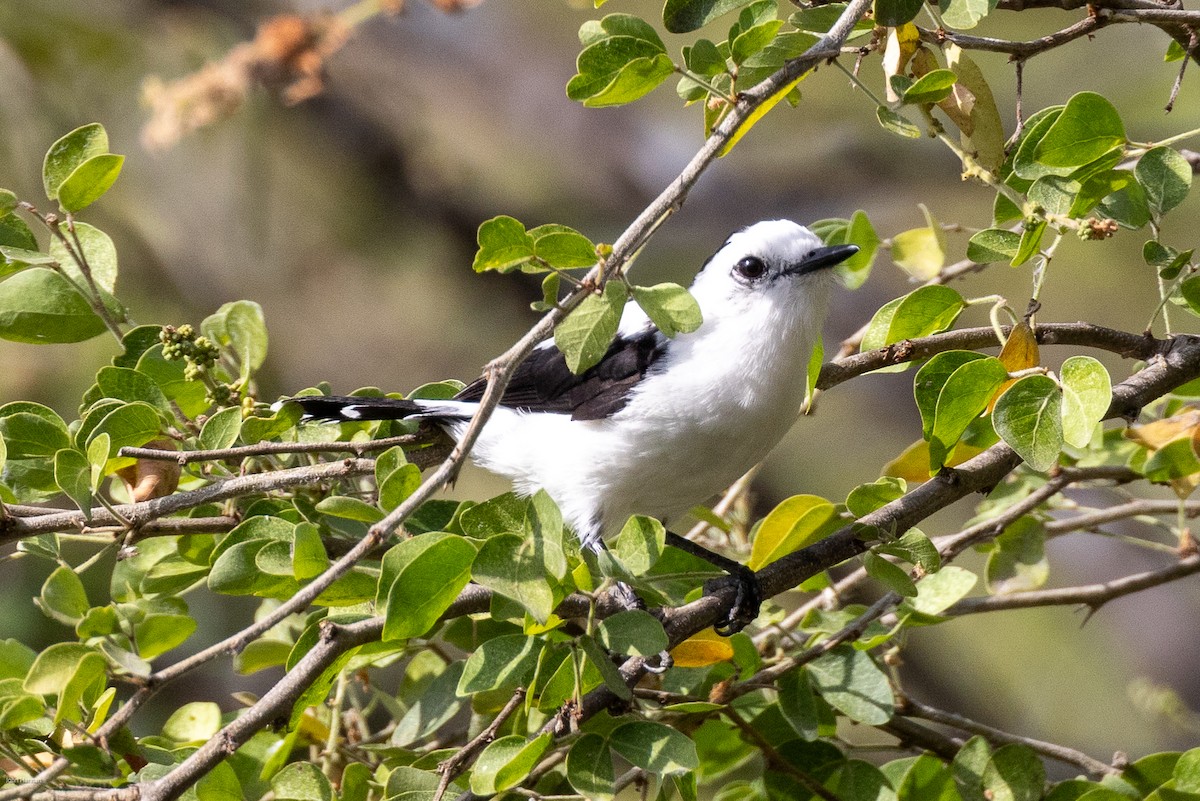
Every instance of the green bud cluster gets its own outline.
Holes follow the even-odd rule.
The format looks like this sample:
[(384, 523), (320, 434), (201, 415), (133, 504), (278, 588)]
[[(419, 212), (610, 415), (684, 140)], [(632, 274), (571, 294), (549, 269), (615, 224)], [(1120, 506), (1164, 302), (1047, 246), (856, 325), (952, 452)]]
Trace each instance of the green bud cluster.
[(203, 381), (209, 388), (205, 398), (209, 403), (224, 406), (238, 402), (240, 397), (236, 387), (214, 380), (209, 374), (219, 359), (220, 349), (212, 340), (203, 335), (198, 335), (194, 327), (188, 324), (184, 324), (177, 327), (164, 326), (159, 335), (164, 357), (170, 360), (185, 360), (184, 375), (188, 381)]
[[(190, 368), (194, 367), (200, 371), (206, 370), (215, 364), (220, 354), (219, 347), (204, 335), (197, 336), (194, 327), (187, 323), (178, 327), (164, 326), (158, 337), (163, 344), (163, 356), (168, 359), (187, 359)], [(192, 380), (199, 374), (188, 377)]]

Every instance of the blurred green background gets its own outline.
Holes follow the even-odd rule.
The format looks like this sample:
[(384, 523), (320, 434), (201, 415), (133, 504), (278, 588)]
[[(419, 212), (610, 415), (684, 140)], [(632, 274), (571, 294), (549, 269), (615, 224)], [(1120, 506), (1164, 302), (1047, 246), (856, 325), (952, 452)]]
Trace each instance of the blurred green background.
[[(682, 109), (670, 83), (631, 107), (592, 111), (566, 100), (582, 22), (599, 15), (590, 2), (488, 0), (460, 15), (412, 0), (401, 16), (372, 18), (325, 62), (323, 93), (291, 107), (261, 88), (231, 117), (153, 151), (142, 144), (146, 81), (179, 79), (224, 56), (272, 13), (338, 11), (349, 3), (113, 0), (6, 0), (0, 7), (0, 184), (35, 202), (41, 197), (40, 166), (46, 147), (65, 131), (94, 120), (108, 127), (113, 152), (128, 155), (121, 179), (104, 200), (81, 216), (113, 235), (122, 260), (118, 293), (139, 323), (197, 323), (224, 302), (245, 297), (263, 304), (272, 342), (259, 393), (267, 400), (325, 380), (339, 392), (370, 384), (398, 391), (447, 377), (468, 379), (531, 325), (537, 282), (520, 276), (474, 275), (470, 268), (478, 223), (497, 214), (570, 225), (597, 241), (611, 241), (676, 174), (702, 142), (699, 108)], [(1133, 756), (1196, 743), (1199, 729), (1191, 712), (1157, 716), (1131, 687), (1171, 687), (1190, 707), (1200, 705), (1195, 624), (1200, 595), (1194, 579), (1115, 602), (1090, 619), (1066, 609), (988, 615), (916, 632), (904, 643), (902, 681), (916, 696), (998, 726), (1081, 748), (1104, 760), (1119, 748)], [(804, 80), (799, 110), (782, 105), (711, 170), (636, 262), (637, 281), (687, 281), (730, 230), (763, 218), (787, 217), (804, 222), (866, 210), (882, 237), (924, 224), (921, 202), (941, 221), (978, 229), (989, 223), (992, 192), (960, 180), (958, 160), (935, 140), (903, 140), (878, 128), (872, 103), (831, 66)], [(803, 491), (840, 499), (921, 435), (908, 374), (864, 378), (828, 392), (771, 457), (755, 488), (760, 509)], [(1131, 139), (1149, 141), (1200, 126), (1199, 75), (1188, 75), (1173, 113), (1162, 112), (1179, 66), (1161, 60), (1169, 40), (1151, 26), (1115, 25), (1025, 65), (1025, 115), (1085, 88), (1104, 93), (1121, 109)], [(1143, 234), (1122, 231), (1113, 243), (1063, 242), (1044, 288), (1040, 321), (1083, 320), (1140, 332), (1157, 302), (1152, 273), (1139, 258)], [(107, 337), (79, 346), (41, 347), (0, 342), (0, 400), (44, 401), (72, 419), (80, 396), (115, 349)], [(1051, 543), (1052, 582), (1061, 586), (1102, 580), (1159, 565), (1164, 560), (1112, 538), (1072, 535)], [(911, 283), (883, 254), (864, 288), (837, 296), (827, 329), (827, 353)], [(0, 634), (43, 645), (59, 633), (28, 604), (50, 567), (23, 560), (3, 564), (6, 615)], [(1062, 28), (1085, 12), (997, 12), (978, 32), (1024, 40)], [(1030, 290), (1029, 270), (997, 266), (956, 286), (966, 296), (999, 293), (1023, 310)], [(978, 55), (1011, 132), (1015, 119), (1014, 69), (1002, 54)], [(1199, 203), (1193, 198), (1171, 216), (1164, 240), (1185, 250)], [(504, 483), (471, 471), (455, 492), (479, 498), (504, 489)], [(659, 2), (614, 0), (602, 9), (658, 18)], [(945, 534), (970, 514), (966, 507), (928, 520), (926, 534)], [(213, 613), (193, 640), (210, 639), (242, 614)], [(228, 689), (202, 681), (178, 691), (228, 703)], [(880, 88), (879, 58), (871, 55), (862, 64), (863, 80)], [(950, 261), (963, 258), (968, 233), (950, 233)], [(1118, 381), (1132, 367), (1106, 358)], [(985, 324), (984, 312), (971, 311), (960, 324)], [(671, 53), (691, 39), (665, 36)]]

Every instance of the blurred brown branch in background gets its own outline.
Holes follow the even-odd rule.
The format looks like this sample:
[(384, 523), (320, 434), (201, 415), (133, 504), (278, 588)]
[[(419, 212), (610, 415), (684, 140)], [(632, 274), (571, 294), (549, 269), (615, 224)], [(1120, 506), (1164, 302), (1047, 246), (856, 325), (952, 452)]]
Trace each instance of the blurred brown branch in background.
[[(276, 94), (287, 105), (295, 105), (323, 92), (325, 63), (346, 44), (354, 27), (380, 15), (395, 15), (403, 12), (406, 0), (363, 0), (337, 13), (321, 12), (307, 15), (281, 14), (266, 19), (259, 25), (253, 40), (235, 45), (222, 60), (211, 62), (190, 75), (168, 82), (150, 75), (143, 84), (143, 102), (151, 109), (151, 117), (142, 130), (142, 142), (147, 149), (159, 151), (173, 147), (183, 136), (233, 116), (241, 107), (256, 84)], [(483, 0), (428, 0), (433, 7), (446, 13), (459, 13), (477, 5)]]

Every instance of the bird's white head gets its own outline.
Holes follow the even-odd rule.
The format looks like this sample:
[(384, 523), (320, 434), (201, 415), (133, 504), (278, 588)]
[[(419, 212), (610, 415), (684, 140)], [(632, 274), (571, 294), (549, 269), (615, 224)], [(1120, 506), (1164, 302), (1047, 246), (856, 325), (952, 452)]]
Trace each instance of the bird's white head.
[(810, 230), (789, 220), (762, 221), (732, 234), (725, 243), (708, 261), (693, 283), (692, 292), (700, 304), (706, 323), (724, 318), (751, 316), (773, 325), (789, 321), (819, 327), (824, 317), (833, 280), (832, 267), (856, 253), (858, 248), (852, 245), (827, 246)]

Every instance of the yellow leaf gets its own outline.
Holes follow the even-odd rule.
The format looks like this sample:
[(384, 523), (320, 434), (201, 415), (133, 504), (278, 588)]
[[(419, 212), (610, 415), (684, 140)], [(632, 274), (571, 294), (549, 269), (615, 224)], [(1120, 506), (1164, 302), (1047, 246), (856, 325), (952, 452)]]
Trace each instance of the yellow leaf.
[(1151, 450), (1158, 450), (1170, 442), (1185, 435), (1195, 436), (1200, 424), (1200, 409), (1193, 407), (1187, 407), (1171, 417), (1143, 425), (1128, 428), (1125, 432), (1126, 437)]
[(783, 501), (769, 513), (758, 528), (747, 565), (752, 570), (757, 570), (783, 556), (811, 544), (824, 533), (824, 525), (834, 515), (834, 505), (825, 499), (814, 495), (797, 495)]
[(813, 70), (810, 70), (787, 84), (756, 107), (734, 132), (729, 140), (721, 149), (719, 157), (727, 155), (740, 140), (757, 122), (786, 97), (791, 90)]
[(704, 667), (733, 659), (734, 651), (727, 638), (722, 637), (712, 630), (708, 629), (693, 636), (676, 646), (671, 652), (675, 665), (681, 667)]
[[(1027, 321), (1023, 320), (1014, 326), (998, 358), (1010, 373), (1035, 367), (1040, 364), (1040, 354), (1035, 334)], [(1017, 379), (1009, 379), (998, 388), (988, 405), (986, 413), (991, 414), (998, 399)]]
[[(965, 152), (972, 154), (979, 165), (992, 172), (998, 170), (1004, 159), (1005, 135), (1001, 118), (991, 90), (982, 72), (960, 47), (952, 44), (946, 48), (947, 67), (959, 78), (954, 88), (970, 94), (971, 98), (968, 103), (964, 97), (959, 108), (968, 116), (965, 124), (948, 111), (947, 113), (962, 132), (961, 143)], [(948, 101), (957, 96), (953, 91)]]
[[(895, 459), (884, 466), (881, 475), (900, 478), (911, 484), (923, 483), (930, 478), (929, 469), (930, 460), (929, 443), (924, 440), (919, 440), (908, 447)], [(984, 449), (959, 441), (944, 462), (945, 467), (954, 467), (981, 453)]]
[(897, 102), (899, 98), (892, 89), (890, 80), (892, 76), (901, 74), (919, 46), (919, 30), (910, 22), (896, 28), (889, 29), (882, 62), (887, 90), (887, 98), (889, 102)]

